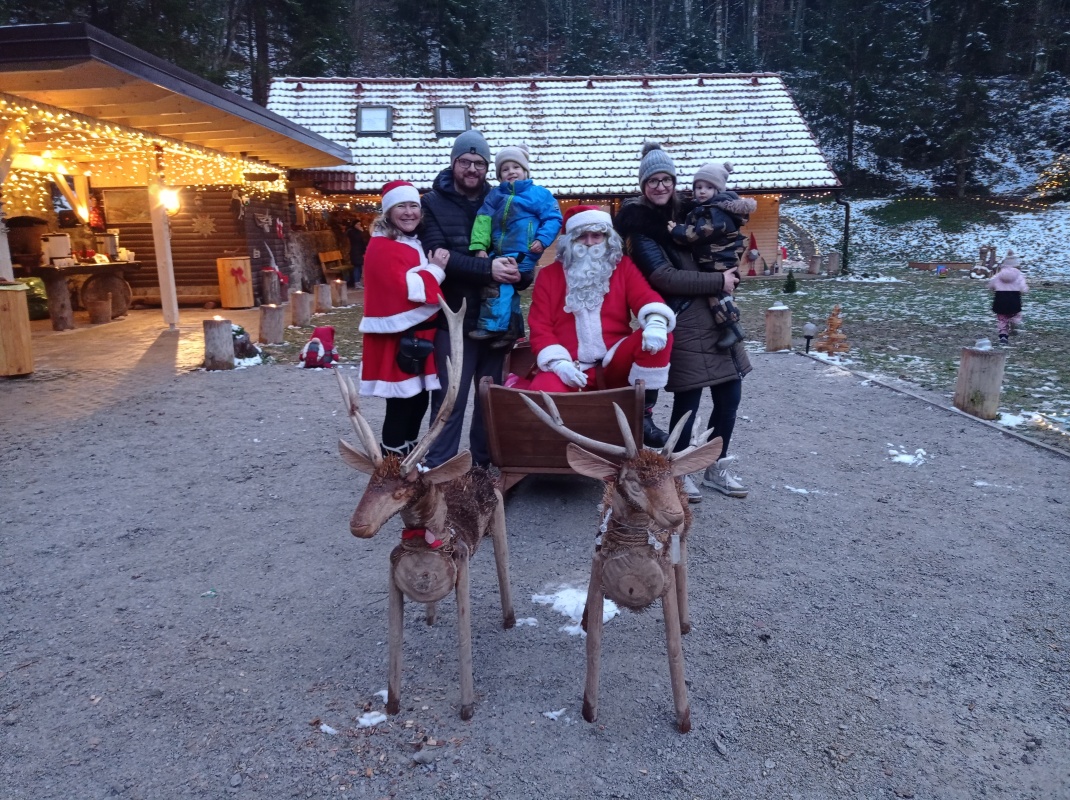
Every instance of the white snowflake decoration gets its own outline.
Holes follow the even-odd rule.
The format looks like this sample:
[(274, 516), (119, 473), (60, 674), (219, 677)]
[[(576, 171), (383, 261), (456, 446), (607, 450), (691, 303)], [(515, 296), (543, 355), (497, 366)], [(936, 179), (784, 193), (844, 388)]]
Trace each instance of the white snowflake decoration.
[(207, 214), (202, 214), (193, 218), (191, 224), (194, 233), (200, 234), (203, 238), (207, 238), (216, 232), (215, 221)]

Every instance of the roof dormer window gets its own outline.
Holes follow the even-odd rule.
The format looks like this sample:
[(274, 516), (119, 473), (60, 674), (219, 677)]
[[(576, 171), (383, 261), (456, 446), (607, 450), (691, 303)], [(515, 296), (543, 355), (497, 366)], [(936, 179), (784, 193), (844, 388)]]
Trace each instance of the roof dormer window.
[(467, 106), (447, 106), (443, 105), (435, 107), (435, 117), (436, 131), (439, 136), (455, 135), (471, 129), (469, 113)]
[(357, 110), (357, 134), (361, 136), (390, 135), (392, 128), (393, 109), (389, 106), (359, 106)]

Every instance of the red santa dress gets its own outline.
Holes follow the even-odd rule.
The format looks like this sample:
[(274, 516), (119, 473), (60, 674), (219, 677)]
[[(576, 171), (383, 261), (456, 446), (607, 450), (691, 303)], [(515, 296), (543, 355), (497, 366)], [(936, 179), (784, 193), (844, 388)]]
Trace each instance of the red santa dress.
[(610, 277), (609, 289), (598, 309), (582, 309), (576, 313), (565, 311), (567, 284), (563, 265), (558, 261), (542, 269), (535, 280), (528, 320), (531, 346), (540, 370), (531, 382), (531, 389), (550, 391), (576, 391), (562, 382), (550, 369), (550, 364), (560, 359), (575, 361), (588, 375), (588, 388), (595, 387), (594, 366), (603, 364), (606, 388), (619, 388), (643, 379), (648, 389), (664, 389), (668, 375), (672, 336), (668, 336), (667, 346), (655, 354), (642, 350), (642, 330), (633, 331), (630, 324), (633, 314), (644, 327), (651, 314), (663, 315), (668, 321), (669, 332), (675, 327), (676, 316), (649, 284), (629, 257), (623, 256)]
[[(419, 239), (402, 235), (395, 240), (377, 233), (370, 240), (365, 256), (364, 275), (364, 316), (358, 329), (364, 334), (360, 395), (388, 398), (410, 398), (422, 391), (441, 388), (432, 355), (426, 359), (422, 374), (409, 374), (399, 368), (396, 361), (401, 335), (414, 325), (432, 321), (439, 311), (440, 285), (445, 276), (441, 267), (428, 263)], [(436, 328), (431, 325), (414, 333), (420, 338), (433, 341)]]

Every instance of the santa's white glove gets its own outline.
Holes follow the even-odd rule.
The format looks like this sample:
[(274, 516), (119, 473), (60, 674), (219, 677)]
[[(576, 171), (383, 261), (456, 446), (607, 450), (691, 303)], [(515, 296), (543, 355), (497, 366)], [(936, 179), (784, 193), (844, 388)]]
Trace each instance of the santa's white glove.
[(586, 386), (587, 382), (587, 375), (573, 362), (562, 359), (556, 361), (549, 365), (551, 369), (561, 380), (565, 384), (573, 388), (582, 388)]
[(647, 318), (643, 329), (642, 342), (642, 350), (651, 353), (657, 353), (666, 347), (668, 333), (667, 326), (668, 320), (661, 314), (650, 314)]

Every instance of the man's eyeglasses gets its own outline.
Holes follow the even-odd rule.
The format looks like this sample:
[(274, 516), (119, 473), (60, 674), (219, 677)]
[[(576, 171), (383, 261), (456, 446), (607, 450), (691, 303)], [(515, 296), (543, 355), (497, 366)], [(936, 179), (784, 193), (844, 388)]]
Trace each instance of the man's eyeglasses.
[(672, 187), (675, 183), (675, 179), (671, 177), (658, 178), (654, 177), (647, 180), (646, 185), (653, 188), (662, 187)]
[(456, 163), (464, 170), (474, 170), (478, 172), (485, 172), (488, 168), (488, 162), (481, 160), (475, 160), (464, 158), (459, 158)]

